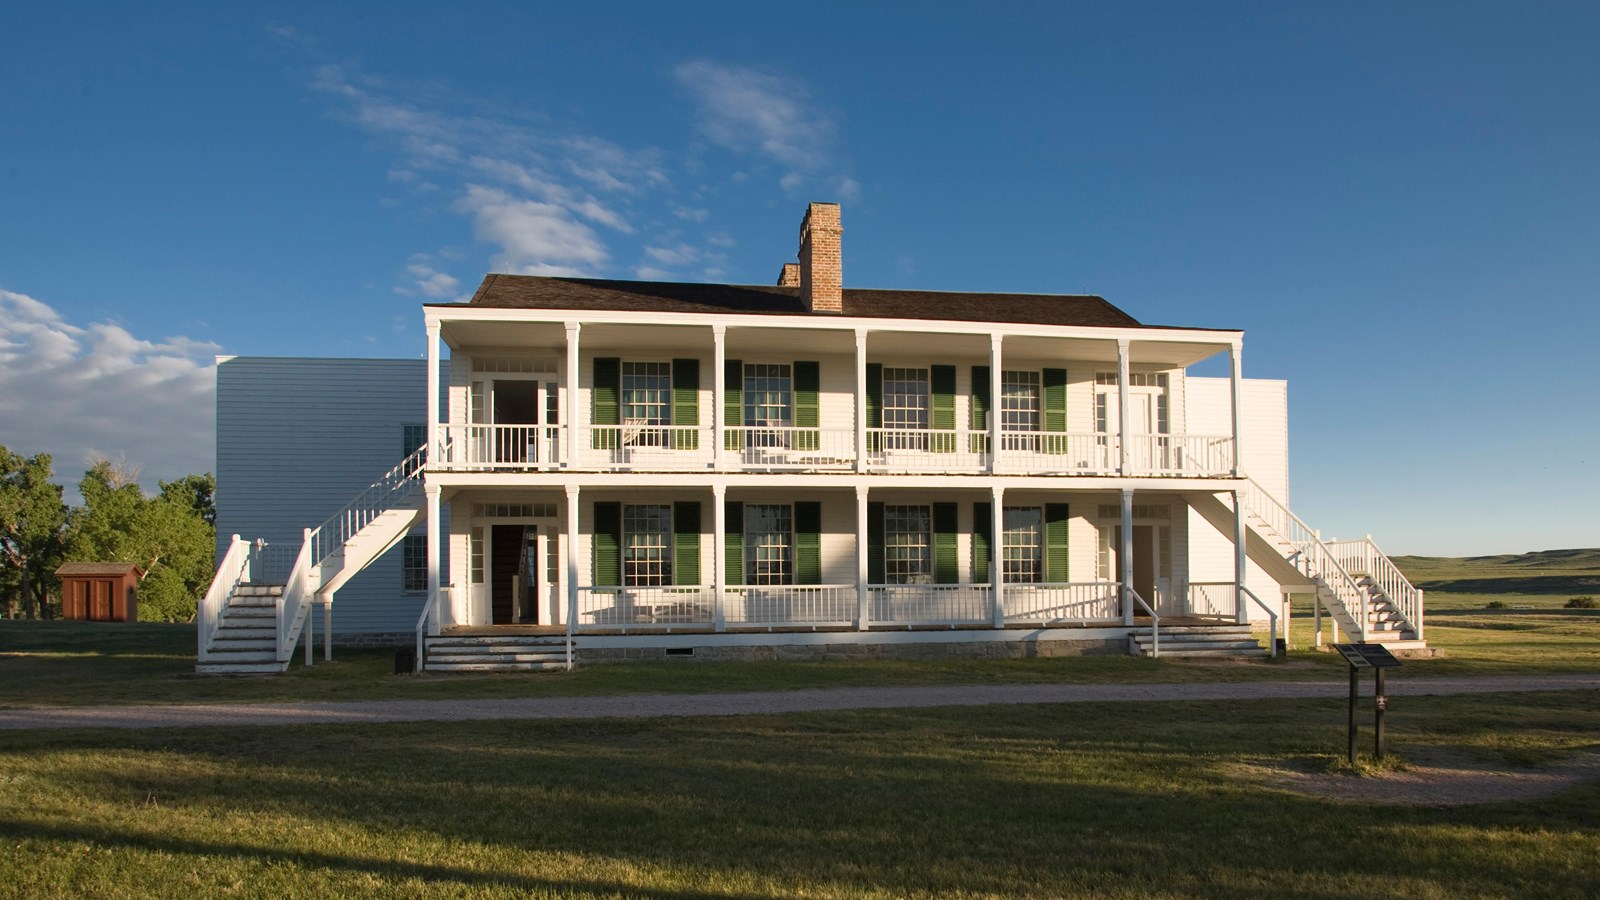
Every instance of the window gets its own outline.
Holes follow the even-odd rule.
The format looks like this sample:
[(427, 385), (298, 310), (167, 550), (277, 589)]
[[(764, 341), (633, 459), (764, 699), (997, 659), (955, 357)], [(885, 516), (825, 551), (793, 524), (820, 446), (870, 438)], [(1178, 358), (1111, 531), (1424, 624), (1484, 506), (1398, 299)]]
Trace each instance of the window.
[(1040, 507), (1006, 507), (1004, 511), (1003, 534), (1003, 580), (1008, 583), (1038, 583), (1043, 581), (1043, 515)]
[(670, 425), (672, 420), (671, 365), (665, 362), (623, 362), (622, 367), (622, 415), (624, 422), (661, 426)]
[(545, 424), (550, 425), (555, 425), (559, 423), (559, 397), (558, 382), (545, 382), (544, 387), (546, 403), (545, 416)]
[(402, 592), (420, 592), (428, 589), (427, 535), (414, 534), (404, 537), (402, 548)]
[(744, 504), (745, 583), (755, 585), (785, 585), (794, 583), (793, 548), (794, 544), (792, 506), (778, 504)]
[(476, 526), (470, 530), (469, 545), (469, 580), (475, 584), (482, 584), (485, 580), (485, 552), (484, 527)]
[(1001, 426), (1004, 432), (1035, 432), (1041, 430), (1041, 386), (1040, 373), (1036, 371), (1007, 371), (1003, 373), (1001, 398), (1002, 412)]
[(882, 426), (886, 429), (925, 430), (929, 428), (929, 370), (924, 368), (887, 368), (883, 368), (883, 389)]
[(626, 503), (623, 508), (623, 583), (627, 586), (657, 586), (670, 584), (672, 580), (672, 507), (668, 504), (635, 505)]
[(755, 427), (787, 427), (793, 425), (793, 387), (791, 366), (786, 364), (745, 364), (744, 369), (743, 400), (745, 425)]
[(884, 563), (886, 584), (925, 584), (931, 582), (931, 515), (929, 507), (918, 505), (884, 505)]

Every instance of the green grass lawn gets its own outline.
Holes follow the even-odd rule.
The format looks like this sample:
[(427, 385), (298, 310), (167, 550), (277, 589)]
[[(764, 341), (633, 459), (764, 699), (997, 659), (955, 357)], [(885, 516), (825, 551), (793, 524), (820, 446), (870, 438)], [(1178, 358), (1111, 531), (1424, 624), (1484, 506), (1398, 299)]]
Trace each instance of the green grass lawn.
[[(1255, 701), (1240, 703), (1089, 704), (803, 714), (722, 719), (471, 723), (0, 734), (0, 894), (35, 896), (636, 896), (977, 897), (981, 896), (1428, 897), (1591, 896), (1600, 880), (1600, 786), (1591, 781), (1546, 798), (1471, 806), (1378, 808), (1304, 796), (1258, 781), (1245, 766), (1333, 769), (1343, 742), (1341, 701)], [(1390, 714), (1392, 749), (1405, 759), (1448, 757), (1536, 767), (1600, 748), (1600, 692), (1398, 699)]]

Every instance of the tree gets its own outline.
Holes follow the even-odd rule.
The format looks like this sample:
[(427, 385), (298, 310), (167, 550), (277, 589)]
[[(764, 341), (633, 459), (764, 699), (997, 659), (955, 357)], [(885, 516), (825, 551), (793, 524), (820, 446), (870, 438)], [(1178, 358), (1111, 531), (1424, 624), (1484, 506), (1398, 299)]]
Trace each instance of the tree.
[(54, 582), (54, 570), (62, 563), (67, 508), (62, 501), (62, 488), (53, 482), (52, 457), (44, 452), (27, 459), (0, 445), (0, 590), (8, 599), (8, 605), (19, 598), (26, 617), (34, 619), (36, 609), (43, 618), (52, 617), (48, 602), (49, 588)]
[(211, 580), (215, 543), (214, 476), (191, 474), (175, 481), (161, 483), (161, 494), (147, 498), (126, 466), (97, 460), (79, 483), (85, 506), (73, 513), (70, 530), (69, 552), (76, 559), (135, 563), (145, 571), (138, 600), (141, 620), (188, 621), (194, 617), (199, 596)]

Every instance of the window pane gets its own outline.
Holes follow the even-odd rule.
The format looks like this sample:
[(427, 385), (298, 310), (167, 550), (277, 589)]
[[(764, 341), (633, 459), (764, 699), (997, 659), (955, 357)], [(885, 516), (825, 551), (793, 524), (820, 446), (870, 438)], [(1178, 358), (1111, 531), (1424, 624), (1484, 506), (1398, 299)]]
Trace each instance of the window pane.
[(759, 585), (784, 585), (793, 583), (793, 546), (792, 507), (784, 505), (746, 504), (744, 525), (745, 545), (745, 583)]
[(745, 425), (755, 427), (787, 427), (793, 424), (793, 400), (791, 367), (786, 364), (746, 364), (745, 368), (743, 394)]
[(622, 367), (622, 416), (625, 422), (639, 424), (663, 426), (671, 424), (671, 365), (665, 362), (623, 362)]
[(1003, 372), (1001, 401), (1002, 409), (1002, 430), (1026, 432), (1039, 431), (1041, 427), (1040, 413), (1041, 377), (1039, 372), (1009, 372)]
[(886, 505), (884, 509), (884, 553), (886, 582), (890, 584), (925, 584), (931, 582), (931, 513), (929, 507), (912, 505)]
[(893, 429), (926, 430), (929, 426), (929, 374), (926, 368), (887, 368), (883, 369), (883, 398), (882, 423), (884, 428)]
[(670, 504), (654, 505), (624, 505), (623, 540), (624, 584), (628, 586), (656, 586), (670, 584), (672, 576), (671, 539), (672, 516)]
[(427, 539), (425, 535), (408, 535), (404, 538), (402, 550), (402, 590), (409, 592), (426, 591), (428, 582), (427, 569)]
[(1036, 583), (1042, 581), (1042, 510), (1037, 507), (1008, 507), (1004, 509), (1003, 538), (1003, 578), (1006, 583)]

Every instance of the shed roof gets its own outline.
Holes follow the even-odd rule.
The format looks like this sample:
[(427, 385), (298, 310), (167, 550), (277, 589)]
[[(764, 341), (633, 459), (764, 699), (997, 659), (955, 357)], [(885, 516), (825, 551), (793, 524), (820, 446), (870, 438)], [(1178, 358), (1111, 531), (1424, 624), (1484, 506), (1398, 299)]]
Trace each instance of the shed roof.
[(80, 575), (85, 576), (100, 576), (125, 575), (132, 572), (142, 575), (143, 571), (137, 564), (121, 562), (70, 562), (62, 565), (55, 571), (55, 575), (62, 576)]
[[(834, 314), (807, 312), (798, 287), (611, 280), (583, 278), (488, 274), (469, 302), (470, 307), (516, 309), (585, 309), (644, 313), (658, 312), (792, 316), (829, 316)], [(1098, 296), (843, 288), (842, 315), (848, 317), (963, 321), (1072, 326), (1143, 327), (1135, 318)], [(440, 308), (462, 304), (426, 304)]]

